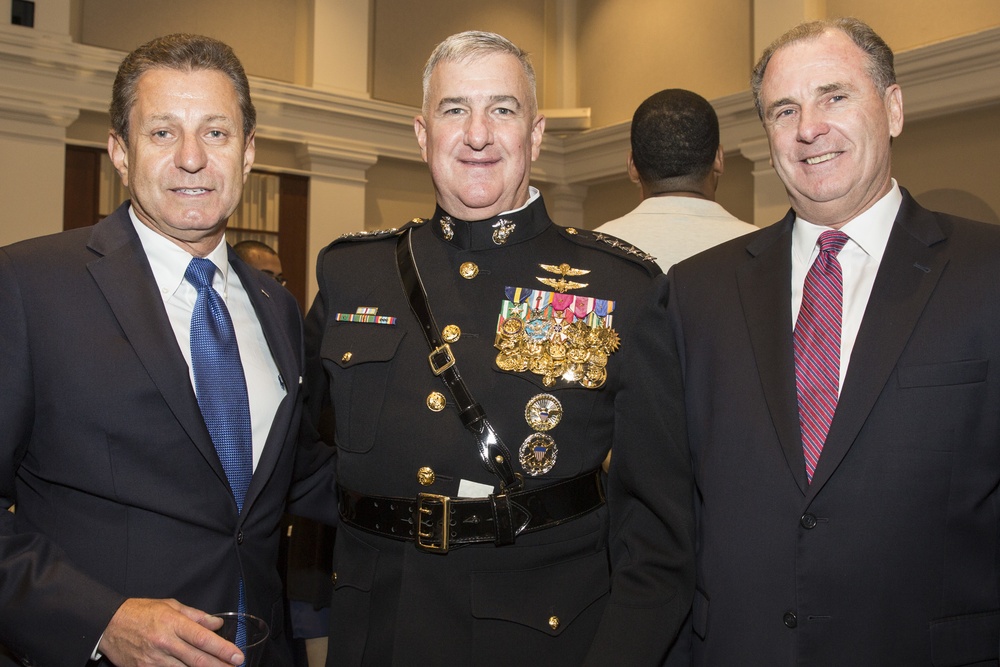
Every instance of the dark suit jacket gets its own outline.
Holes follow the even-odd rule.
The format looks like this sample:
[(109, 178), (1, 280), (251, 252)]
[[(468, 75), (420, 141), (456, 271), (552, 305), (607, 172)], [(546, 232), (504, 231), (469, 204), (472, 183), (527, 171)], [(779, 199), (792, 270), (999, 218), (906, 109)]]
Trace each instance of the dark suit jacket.
[(676, 266), (671, 275), (670, 312), (684, 367), (690, 441), (696, 473), (699, 531), (698, 586), (692, 615), (694, 664), (783, 666), (996, 665), (1000, 638), (998, 571), (1000, 538), (1000, 228), (923, 210), (905, 191), (852, 354), (837, 410), (812, 485), (806, 482), (796, 406), (790, 301), (791, 213), (778, 224), (706, 252)]
[[(277, 637), (268, 664), (284, 664), (282, 594), (276, 566), (277, 528), (293, 473), (303, 371), (301, 318), (293, 297), (229, 252), (230, 264), (245, 286), (287, 389), (251, 482), (242, 514), (238, 514), (226, 477), (201, 416), (185, 362), (172, 331), (147, 260), (128, 215), (128, 202), (96, 226), (18, 243), (0, 251), (0, 493), (4, 507), (16, 502), (16, 514), (0, 511), (0, 644), (16, 657), (41, 665), (83, 665), (121, 601), (129, 597), (172, 598), (209, 612), (236, 609), (240, 573), (246, 583), (248, 611), (267, 620)], [(303, 455), (297, 477), (320, 464)], [(323, 486), (322, 472), (301, 484)]]

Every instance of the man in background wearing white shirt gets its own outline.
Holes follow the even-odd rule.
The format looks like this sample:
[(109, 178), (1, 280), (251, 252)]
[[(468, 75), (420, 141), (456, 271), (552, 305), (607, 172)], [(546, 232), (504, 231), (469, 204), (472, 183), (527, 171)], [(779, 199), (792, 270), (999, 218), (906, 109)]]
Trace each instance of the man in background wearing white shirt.
[(631, 148), (627, 160), (629, 178), (640, 186), (642, 199), (638, 207), (624, 216), (601, 225), (595, 231), (614, 235), (653, 255), (664, 272), (679, 261), (713, 246), (756, 230), (754, 225), (738, 220), (715, 201), (716, 188), (725, 168), (717, 115), (709, 102), (695, 93), (681, 89), (667, 89), (652, 95), (637, 108), (631, 123)]

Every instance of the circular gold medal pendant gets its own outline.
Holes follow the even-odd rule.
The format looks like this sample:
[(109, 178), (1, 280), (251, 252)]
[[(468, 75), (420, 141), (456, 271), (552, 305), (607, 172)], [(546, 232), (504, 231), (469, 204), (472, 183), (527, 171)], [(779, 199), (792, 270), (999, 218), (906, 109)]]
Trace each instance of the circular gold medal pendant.
[(519, 450), (519, 458), (521, 466), (527, 474), (534, 477), (548, 473), (555, 464), (558, 451), (555, 441), (548, 435), (541, 433), (533, 433), (526, 438)]
[(536, 431), (548, 431), (554, 428), (562, 419), (563, 409), (559, 400), (551, 394), (537, 394), (528, 401), (525, 410), (525, 418), (528, 424)]

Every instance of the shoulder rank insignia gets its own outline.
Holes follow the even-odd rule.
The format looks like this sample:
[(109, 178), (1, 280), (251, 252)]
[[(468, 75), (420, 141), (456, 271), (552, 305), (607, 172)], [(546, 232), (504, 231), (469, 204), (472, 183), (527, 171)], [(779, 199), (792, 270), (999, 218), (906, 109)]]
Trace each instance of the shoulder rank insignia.
[(646, 261), (654, 262), (656, 258), (652, 255), (643, 251), (635, 246), (613, 236), (596, 232), (593, 237), (599, 241)]
[(611, 325), (615, 301), (525, 288), (506, 287), (506, 299), (502, 302), (494, 347), (500, 351), (496, 359), (497, 367), (506, 372), (530, 372), (543, 376), (543, 384), (549, 388), (561, 380), (578, 383), (585, 388), (599, 388), (606, 381), (608, 356), (619, 348), (620, 338)]
[(350, 240), (377, 239), (395, 235), (404, 230), (412, 226), (423, 224), (425, 220), (421, 218), (413, 218), (412, 220), (400, 227), (372, 230), (363, 230), (345, 233), (338, 237), (335, 241)]
[(540, 264), (541, 268), (550, 273), (557, 274), (561, 277), (557, 279), (546, 277), (536, 277), (536, 279), (547, 286), (551, 287), (560, 293), (564, 293), (569, 290), (581, 289), (589, 284), (566, 280), (566, 276), (579, 276), (588, 274), (591, 270), (572, 268), (568, 263), (561, 263), (560, 265)]

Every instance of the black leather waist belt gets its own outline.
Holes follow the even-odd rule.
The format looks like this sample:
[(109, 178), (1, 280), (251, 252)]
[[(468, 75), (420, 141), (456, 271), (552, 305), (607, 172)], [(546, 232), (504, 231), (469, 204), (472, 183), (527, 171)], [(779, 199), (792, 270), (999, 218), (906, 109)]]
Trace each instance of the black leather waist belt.
[(513, 517), (515, 535), (541, 530), (565, 523), (599, 508), (605, 501), (599, 469), (573, 478), (535, 489), (492, 495), (485, 498), (455, 498), (434, 494), (421, 493), (415, 498), (370, 496), (339, 487), (340, 513), (343, 521), (362, 530), (400, 540), (414, 541), (419, 549), (432, 552), (444, 553), (451, 549), (468, 544), (493, 542), (498, 545), (507, 543), (496, 529), (499, 513), (502, 531), (508, 515)]

